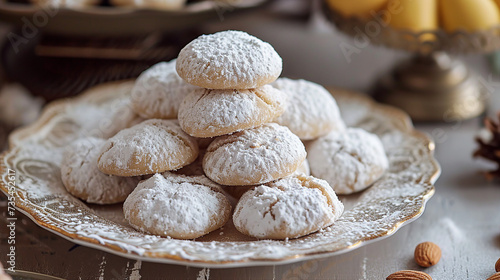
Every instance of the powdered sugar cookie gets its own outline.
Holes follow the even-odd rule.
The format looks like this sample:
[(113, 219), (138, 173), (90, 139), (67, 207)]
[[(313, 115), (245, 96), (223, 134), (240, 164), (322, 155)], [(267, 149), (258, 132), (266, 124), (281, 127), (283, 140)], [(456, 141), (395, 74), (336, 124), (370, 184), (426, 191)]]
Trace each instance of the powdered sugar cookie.
[(63, 159), (61, 165), (61, 178), (64, 185), (68, 192), (77, 197), (89, 203), (104, 204), (110, 204), (124, 201), (137, 185), (139, 179), (134, 177), (128, 178), (107, 175), (98, 170), (97, 164), (97, 160), (100, 154), (101, 147), (105, 144), (106, 140), (92, 137), (89, 137), (78, 140), (66, 148), (63, 154)]
[(244, 32), (238, 31), (224, 31), (209, 35), (203, 35), (194, 40), (184, 47), (180, 52), (177, 61), (177, 72), (186, 82), (200, 87), (212, 89), (247, 89), (256, 88), (272, 82), (278, 78), (282, 70), (282, 62), (281, 58), (271, 45), (259, 39)]
[(186, 95), (193, 91), (196, 87), (187, 83), (179, 77), (175, 69), (176, 59), (169, 62), (162, 62), (154, 65), (150, 68), (144, 71), (137, 79), (131, 94), (132, 106), (136, 113), (145, 118), (151, 118), (168, 119), (177, 118), (178, 110), (180, 104)]
[(151, 119), (129, 128), (121, 131), (107, 141), (101, 150), (98, 162), (99, 169), (106, 174), (122, 176), (133, 176), (158, 173), (170, 170), (175, 170), (187, 165), (195, 160), (199, 152), (196, 140), (184, 133), (175, 120), (167, 120)]
[(381, 177), (387, 169), (389, 164), (382, 144), (380, 140), (377, 136), (359, 128), (349, 128), (344, 132), (333, 132), (308, 144), (308, 158), (310, 165), (312, 175), (326, 180), (338, 194), (349, 194), (358, 191), (363, 190)]
[(334, 223), (343, 213), (344, 207), (326, 181), (309, 176), (298, 175), (284, 178), (266, 185), (259, 186), (243, 194), (235, 209), (233, 220), (235, 226), (241, 233), (261, 239), (276, 239), (295, 238), (315, 232)]
[(272, 85), (287, 94), (288, 100), (285, 112), (275, 120), (276, 123), (286, 126), (302, 140), (311, 140), (327, 134), (331, 131), (340, 131), (345, 130), (345, 125), (340, 115), (339, 109), (335, 100), (327, 90), (318, 84), (304, 80), (294, 80), (286, 78), (279, 78)]
[(208, 147), (203, 160), (203, 169), (207, 177), (222, 185), (231, 185), (235, 186), (246, 185), (254, 185), (261, 184), (287, 176), (295, 172), (305, 159), (306, 153), (304, 146), (298, 137), (292, 133), (288, 128), (271, 123), (259, 127), (216, 138)]
[(204, 235), (224, 225), (230, 217), (231, 209), (230, 203), (219, 186), (204, 176), (189, 177), (167, 173), (163, 175), (156, 174), (148, 180), (142, 181), (126, 200), (123, 206), (125, 217), (132, 227), (138, 230), (161, 236), (168, 236), (180, 239), (193, 239)]
[(284, 93), (268, 85), (259, 88), (247, 90), (221, 90), (199, 89), (193, 92), (186, 97), (181, 104), (179, 110), (179, 122), (183, 130), (192, 136), (199, 137), (211, 137), (223, 135), (246, 129), (252, 128), (271, 121), (284, 112), (286, 101), (286, 97)]

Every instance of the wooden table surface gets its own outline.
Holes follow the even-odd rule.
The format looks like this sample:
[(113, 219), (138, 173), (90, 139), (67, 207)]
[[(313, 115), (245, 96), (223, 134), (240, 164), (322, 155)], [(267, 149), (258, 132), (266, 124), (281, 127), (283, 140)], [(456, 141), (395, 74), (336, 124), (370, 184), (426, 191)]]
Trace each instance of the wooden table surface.
[[(485, 279), (494, 273), (494, 265), (500, 254), (500, 182), (487, 182), (478, 172), (492, 166), (483, 162), (473, 160), (471, 155), (476, 146), (472, 139), (482, 126), (478, 118), (466, 122), (425, 124), (417, 124), (417, 128), (431, 134), (436, 139), (436, 156), (442, 167), (443, 172), (436, 184), (436, 192), (419, 219), (401, 229), (392, 236), (338, 256), (278, 266), (220, 269), (202, 269), (183, 266), (158, 264), (133, 260), (74, 244), (43, 229), (21, 214), (17, 213), (16, 242), (16, 269), (33, 271), (68, 279), (383, 279), (393, 272), (404, 269), (414, 269), (426, 271), (435, 279)], [(347, 38), (327, 28), (313, 28), (309, 25), (279, 22), (249, 16), (220, 22), (207, 27), (209, 31), (225, 29), (240, 29), (245, 30), (272, 43), (284, 59), (284, 75), (305, 78), (318, 82), (362, 90), (368, 88), (371, 82), (404, 54), (379, 48), (367, 47), (348, 62), (338, 47), (340, 42), (351, 42)], [(442, 260), (432, 268), (420, 269), (413, 260), (413, 252), (416, 245), (424, 241), (431, 241), (442, 247)], [(5, 266), (8, 250), (8, 234), (5, 197), (2, 193), (0, 204), (0, 260)], [(466, 58), (487, 81), (491, 74), (483, 57), (473, 56)], [(490, 84), (494, 90), (489, 107), (490, 113), (500, 109), (498, 78), (493, 77)]]

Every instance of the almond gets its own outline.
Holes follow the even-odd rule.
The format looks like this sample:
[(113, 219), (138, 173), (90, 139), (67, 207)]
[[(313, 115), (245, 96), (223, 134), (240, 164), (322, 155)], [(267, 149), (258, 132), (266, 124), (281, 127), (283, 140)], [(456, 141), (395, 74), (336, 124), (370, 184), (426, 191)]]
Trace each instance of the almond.
[(500, 280), (500, 272), (498, 272), (492, 275), (488, 278), (486, 279), (489, 280)]
[(417, 264), (423, 267), (429, 267), (434, 265), (438, 263), (441, 257), (441, 250), (439, 246), (434, 243), (430, 242), (425, 242), (418, 244), (415, 249), (414, 256), (414, 257)]
[(431, 276), (425, 273), (420, 271), (408, 270), (401, 270), (390, 275), (385, 279), (388, 280), (432, 280)]
[(495, 268), (496, 272), (500, 272), (500, 258), (499, 258), (496, 263), (495, 266)]

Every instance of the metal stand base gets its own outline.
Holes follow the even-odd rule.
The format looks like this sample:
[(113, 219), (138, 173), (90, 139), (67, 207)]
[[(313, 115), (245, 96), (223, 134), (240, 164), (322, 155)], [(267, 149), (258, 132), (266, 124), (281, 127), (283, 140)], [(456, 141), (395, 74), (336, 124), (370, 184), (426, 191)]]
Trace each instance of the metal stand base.
[(399, 65), (390, 73), (377, 82), (374, 91), (374, 96), (377, 100), (403, 109), (416, 121), (448, 121), (469, 119), (480, 115), (485, 109), (485, 102), (486, 96), (484, 87), (462, 62), (443, 53), (434, 53), (426, 56), (418, 55)]

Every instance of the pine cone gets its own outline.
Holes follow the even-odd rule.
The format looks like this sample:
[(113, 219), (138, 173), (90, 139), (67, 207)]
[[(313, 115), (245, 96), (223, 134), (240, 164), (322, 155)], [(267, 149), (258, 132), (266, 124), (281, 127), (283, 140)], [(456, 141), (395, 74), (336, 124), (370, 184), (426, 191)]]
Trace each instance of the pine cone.
[[(490, 139), (483, 139), (480, 137), (476, 137), (475, 140), (479, 145), (479, 148), (474, 152), (473, 157), (480, 157), (491, 161), (497, 163), (498, 166), (496, 170), (493, 170), (485, 172), (484, 173), (487, 179), (491, 180), (496, 177), (500, 177), (500, 124), (492, 119), (487, 116), (484, 120), (485, 127), (491, 135)], [(500, 119), (500, 112), (497, 113), (497, 118)]]

